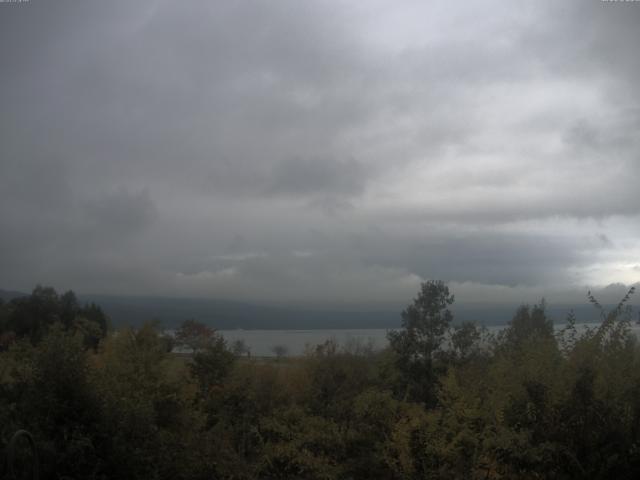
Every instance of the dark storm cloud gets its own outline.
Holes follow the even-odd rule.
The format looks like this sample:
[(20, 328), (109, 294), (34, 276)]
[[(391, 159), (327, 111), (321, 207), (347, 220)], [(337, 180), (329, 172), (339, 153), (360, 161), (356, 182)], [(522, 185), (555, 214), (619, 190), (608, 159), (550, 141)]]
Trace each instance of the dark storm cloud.
[(93, 291), (194, 294), (234, 297), (329, 299), (403, 298), (424, 278), (444, 278), (483, 293), (481, 284), (516, 286), (581, 283), (637, 280), (638, 228), (637, 186), (640, 175), (640, 111), (639, 5), (610, 2), (527, 2), (516, 7), (506, 2), (431, 3), (267, 2), (250, 1), (214, 2), (34, 0), (23, 4), (0, 4), (0, 224), (0, 287), (27, 288), (40, 281)]

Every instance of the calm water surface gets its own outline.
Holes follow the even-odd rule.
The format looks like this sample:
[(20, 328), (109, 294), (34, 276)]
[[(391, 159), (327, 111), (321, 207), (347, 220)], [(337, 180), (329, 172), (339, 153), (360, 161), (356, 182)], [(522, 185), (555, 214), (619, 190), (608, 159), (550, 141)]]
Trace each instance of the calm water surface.
[[(239, 330), (219, 330), (230, 346), (237, 340), (243, 340), (249, 348), (253, 356), (275, 356), (272, 347), (280, 345), (287, 349), (287, 355), (300, 355), (304, 353), (306, 348), (320, 344), (330, 339), (337, 341), (341, 346), (351, 342), (360, 342), (364, 344), (371, 343), (375, 349), (383, 349), (388, 343), (386, 337), (388, 329), (358, 329), (296, 330)], [(496, 333), (504, 328), (504, 326), (488, 326), (489, 332)], [(588, 327), (597, 327), (596, 323), (578, 325), (579, 330)], [(636, 334), (640, 334), (640, 326), (633, 324), (632, 329)], [(561, 329), (565, 325), (559, 324), (555, 329)]]

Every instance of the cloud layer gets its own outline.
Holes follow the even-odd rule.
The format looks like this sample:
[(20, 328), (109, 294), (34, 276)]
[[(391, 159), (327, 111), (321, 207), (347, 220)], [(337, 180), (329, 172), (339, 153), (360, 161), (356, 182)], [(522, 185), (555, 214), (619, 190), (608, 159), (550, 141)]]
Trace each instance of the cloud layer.
[(0, 287), (28, 289), (39, 281), (84, 292), (190, 295), (251, 300), (334, 302), (403, 301), (411, 297), (422, 279), (441, 278), (458, 285), (468, 299), (518, 298), (547, 291), (640, 280), (640, 107), (639, 4), (619, 2), (441, 2), (368, 2), (359, 6), (347, 1), (215, 2), (33, 0), (29, 3), (0, 5), (0, 223)]

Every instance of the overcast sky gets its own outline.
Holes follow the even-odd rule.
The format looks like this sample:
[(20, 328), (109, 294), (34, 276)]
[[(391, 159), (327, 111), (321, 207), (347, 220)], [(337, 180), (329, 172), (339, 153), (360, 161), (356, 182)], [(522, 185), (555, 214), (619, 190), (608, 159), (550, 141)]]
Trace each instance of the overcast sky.
[(585, 1), (474, 2), (390, 1), (148, 1), (32, 0), (26, 3), (0, 3), (0, 288), (30, 290), (37, 282), (86, 293), (198, 296), (251, 301), (407, 302), (424, 279), (446, 279), (461, 301), (534, 301), (578, 291), (582, 299), (587, 286), (640, 281), (640, 3)]

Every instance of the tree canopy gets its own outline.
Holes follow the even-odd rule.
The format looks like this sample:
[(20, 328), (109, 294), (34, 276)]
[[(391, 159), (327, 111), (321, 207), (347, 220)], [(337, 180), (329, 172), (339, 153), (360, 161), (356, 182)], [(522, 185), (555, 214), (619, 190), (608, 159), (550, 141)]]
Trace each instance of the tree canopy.
[[(594, 328), (582, 330), (572, 315), (562, 329), (555, 330), (543, 304), (519, 307), (503, 332), (493, 337), (475, 324), (454, 325), (450, 309), (454, 297), (443, 282), (426, 282), (402, 315), (403, 328), (389, 334), (389, 346), (381, 351), (357, 342), (341, 345), (331, 340), (308, 348), (304, 356), (280, 360), (242, 356), (242, 348), (234, 353), (216, 331), (193, 320), (184, 323), (178, 342), (193, 347), (189, 352), (171, 349), (173, 342), (157, 323), (107, 332), (96, 344), (88, 343), (81, 316), (75, 296), (39, 287), (32, 297), (0, 304), (0, 334), (13, 334), (0, 352), (0, 423), (5, 433), (28, 429), (38, 446), (43, 478), (106, 479), (208, 479), (241, 480), (284, 479), (537, 479), (636, 479), (640, 473), (640, 348), (631, 327), (632, 314), (626, 299)], [(15, 329), (18, 317), (29, 320), (24, 329)]]

